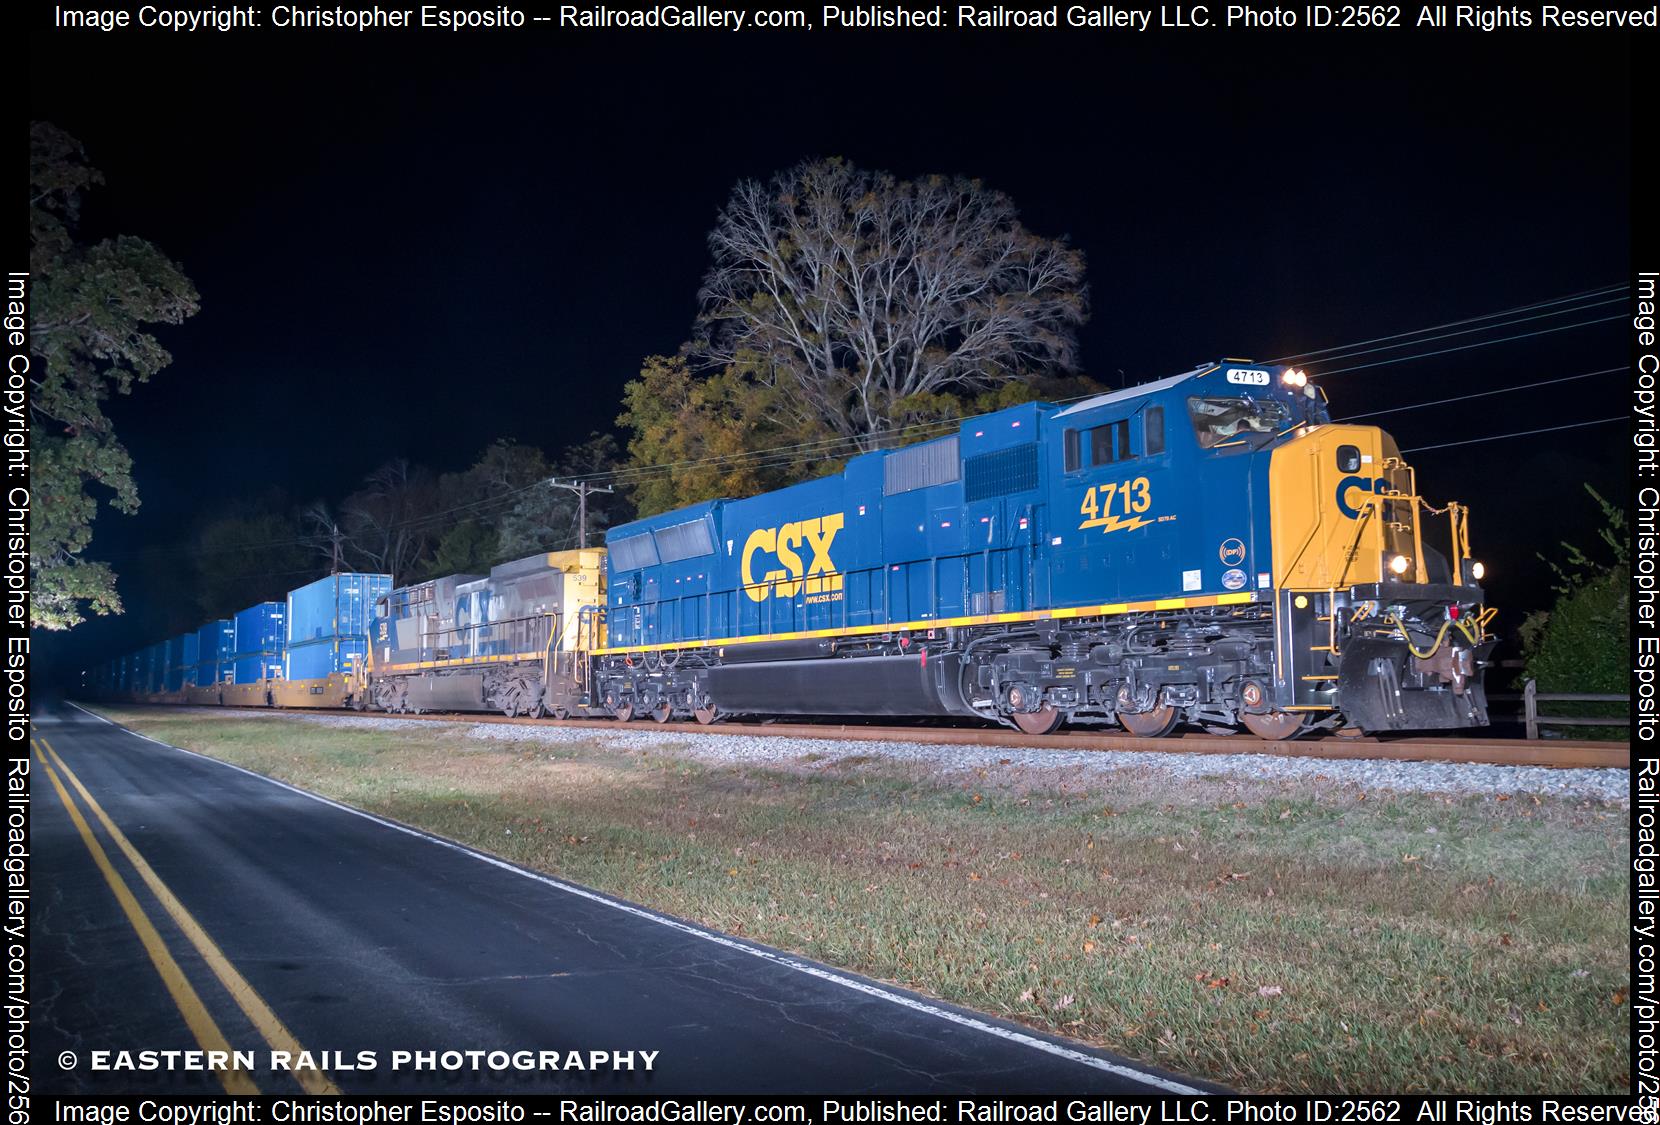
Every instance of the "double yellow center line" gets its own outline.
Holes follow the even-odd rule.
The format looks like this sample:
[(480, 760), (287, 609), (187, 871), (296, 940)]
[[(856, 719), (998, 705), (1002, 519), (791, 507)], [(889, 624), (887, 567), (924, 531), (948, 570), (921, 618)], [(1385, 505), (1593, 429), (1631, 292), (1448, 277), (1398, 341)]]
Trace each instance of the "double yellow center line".
[[(303, 1050), (295, 1037), (232, 964), (82, 784), (45, 738), (36, 738), (31, 745), (92, 858), (118, 902), (198, 1044), (205, 1051), (232, 1053), (225, 1037), (119, 871), (114, 866), (58, 774), (66, 778), (121, 853), (252, 1024), (273, 1050), (286, 1052), (291, 1060), (300, 1058)], [(309, 1094), (337, 1094), (341, 1092), (323, 1070), (312, 1067), (295, 1067), (293, 1077)], [(217, 1072), (226, 1092), (233, 1094), (259, 1093), (257, 1086), (245, 1071), (234, 1068)]]

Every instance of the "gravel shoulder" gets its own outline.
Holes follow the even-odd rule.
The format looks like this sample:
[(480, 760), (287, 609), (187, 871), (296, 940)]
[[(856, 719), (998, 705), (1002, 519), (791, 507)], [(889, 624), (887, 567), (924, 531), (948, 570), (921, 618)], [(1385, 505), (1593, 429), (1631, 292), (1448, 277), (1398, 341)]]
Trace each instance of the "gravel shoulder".
[(309, 715), (287, 712), (255, 713), (270, 717), (356, 729), (385, 731), (421, 727), (463, 728), (468, 739), (517, 744), (608, 746), (625, 753), (679, 754), (712, 765), (786, 765), (815, 770), (844, 769), (877, 759), (948, 772), (998, 771), (1015, 780), (1030, 782), (1026, 771), (1042, 771), (1044, 784), (1097, 782), (1121, 774), (1182, 780), (1213, 778), (1239, 782), (1277, 782), (1290, 785), (1337, 786), (1369, 791), (1469, 796), (1507, 794), (1629, 804), (1630, 771), (1615, 769), (1577, 769), (1360, 759), (1291, 758), (1265, 754), (1189, 754), (1154, 751), (1085, 751), (951, 745), (904, 741), (843, 741), (772, 736), (759, 729), (755, 734), (690, 734), (633, 727), (610, 731), (593, 728), (467, 723), (463, 718), (452, 724), (394, 717)]

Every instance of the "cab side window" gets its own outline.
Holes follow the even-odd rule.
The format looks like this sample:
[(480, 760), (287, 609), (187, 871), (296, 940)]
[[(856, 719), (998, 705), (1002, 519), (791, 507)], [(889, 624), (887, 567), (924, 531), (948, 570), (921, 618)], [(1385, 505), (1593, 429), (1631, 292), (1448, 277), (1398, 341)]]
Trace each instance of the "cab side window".
[(1127, 419), (1095, 427), (1088, 431), (1091, 454), (1090, 461), (1093, 466), (1105, 465), (1134, 459), (1135, 455), (1130, 445), (1130, 422)]
[(1075, 429), (1066, 429), (1064, 433), (1064, 471), (1069, 473), (1077, 471), (1081, 467), (1080, 454), (1080, 432)]
[(1144, 441), (1143, 448), (1147, 457), (1163, 453), (1165, 449), (1164, 418), (1164, 410), (1162, 406), (1154, 405), (1147, 408), (1144, 415)]

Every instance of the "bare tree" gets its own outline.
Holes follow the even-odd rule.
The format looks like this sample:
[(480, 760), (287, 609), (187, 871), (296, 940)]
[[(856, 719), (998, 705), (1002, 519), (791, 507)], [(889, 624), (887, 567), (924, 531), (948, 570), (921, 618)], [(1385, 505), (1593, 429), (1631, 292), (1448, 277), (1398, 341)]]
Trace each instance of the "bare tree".
[(435, 485), (426, 471), (412, 468), (407, 460), (397, 459), (382, 466), (366, 477), (364, 487), (350, 496), (341, 505), (339, 524), (353, 560), (365, 569), (392, 575), (395, 582), (407, 575), (427, 549), (438, 527), (433, 518)]
[(345, 538), (336, 516), (324, 501), (319, 500), (313, 502), (300, 513), (300, 521), (310, 548), (328, 562), (330, 573), (338, 573), (345, 569), (344, 562)]
[(1012, 200), (974, 180), (933, 176), (912, 183), (833, 159), (802, 163), (765, 183), (739, 182), (709, 237), (714, 262), (700, 293), (700, 332), (691, 353), (706, 363), (737, 369), (769, 386), (788, 386), (784, 407), (870, 449), (874, 432), (943, 413), (944, 397), (982, 392), (1011, 380), (1075, 366), (1075, 330), (1088, 316), (1083, 254), (1060, 240), (1041, 238), (1022, 227)]

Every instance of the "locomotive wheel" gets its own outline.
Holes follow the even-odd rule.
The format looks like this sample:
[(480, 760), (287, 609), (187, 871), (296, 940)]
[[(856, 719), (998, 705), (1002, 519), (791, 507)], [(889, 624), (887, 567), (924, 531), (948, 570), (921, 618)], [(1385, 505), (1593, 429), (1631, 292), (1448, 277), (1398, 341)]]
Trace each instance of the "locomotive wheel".
[(1243, 714), (1240, 719), (1248, 729), (1259, 738), (1268, 741), (1283, 741), (1293, 739), (1303, 732), (1306, 722), (1305, 718), (1299, 714), (1284, 712), (1274, 712), (1267, 714)]
[(612, 708), (612, 714), (619, 722), (626, 723), (632, 720), (635, 715), (635, 709), (632, 703), (623, 703)]
[(672, 717), (673, 712), (673, 708), (671, 703), (665, 701), (655, 708), (650, 713), (652, 718), (657, 722), (661, 724), (669, 722)]
[(697, 722), (702, 725), (709, 725), (714, 723), (718, 716), (717, 708), (711, 703), (707, 705), (695, 708), (693, 714)]
[(1052, 733), (1062, 724), (1065, 716), (1047, 703), (1035, 712), (1025, 713), (1012, 713), (1009, 717), (1018, 729), (1027, 735), (1040, 736)]
[(517, 694), (514, 694), (509, 701), (502, 708), (502, 712), (504, 716), (511, 719), (517, 717), (519, 713), (519, 706)]
[(559, 721), (567, 720), (570, 716), (570, 712), (562, 707), (553, 707), (549, 713), (552, 718)]
[(1179, 716), (1177, 709), (1173, 706), (1166, 704), (1138, 714), (1118, 712), (1117, 719), (1127, 732), (1138, 737), (1149, 738), (1160, 738), (1169, 734), (1176, 726)]

